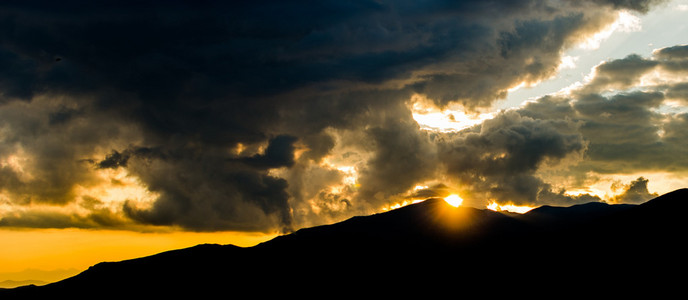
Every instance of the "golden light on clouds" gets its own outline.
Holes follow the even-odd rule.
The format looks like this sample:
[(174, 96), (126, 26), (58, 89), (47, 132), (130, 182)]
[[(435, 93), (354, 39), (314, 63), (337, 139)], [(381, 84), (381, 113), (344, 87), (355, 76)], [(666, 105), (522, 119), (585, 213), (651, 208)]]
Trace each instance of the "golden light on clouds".
[[(420, 4), (409, 7), (385, 3), (352, 10), (327, 3), (314, 10), (333, 19), (324, 23), (303, 18), (295, 27), (272, 21), (284, 14), (279, 8), (222, 5), (235, 13), (238, 23), (212, 22), (226, 17), (201, 8), (202, 22), (187, 18), (189, 32), (211, 32), (206, 44), (172, 31), (179, 12), (166, 9), (159, 22), (144, 22), (147, 14), (128, 13), (126, 20), (142, 26), (125, 26), (129, 31), (103, 43), (70, 28), (88, 28), (94, 21), (89, 10), (76, 6), (73, 15), (64, 15), (71, 7), (52, 12), (17, 6), (16, 32), (38, 32), (39, 39), (11, 37), (0, 49), (12, 61), (0, 82), (0, 271), (10, 265), (47, 268), (70, 267), (66, 262), (101, 253), (117, 253), (138, 256), (154, 251), (194, 245), (204, 235), (208, 242), (241, 244), (234, 233), (202, 234), (194, 231), (249, 230), (257, 232), (285, 231), (341, 221), (351, 216), (388, 211), (432, 198), (448, 221), (459, 224), (465, 207), (494, 210), (524, 213), (539, 205), (574, 205), (584, 201), (635, 202), (685, 186), (687, 173), (685, 128), (688, 123), (688, 58), (684, 27), (688, 0), (679, 0), (651, 14), (651, 0), (627, 1), (599, 0), (583, 4), (573, 1), (520, 2), (516, 5), (449, 7)], [(98, 56), (133, 38), (147, 44), (128, 55)], [(98, 28), (123, 30), (120, 15), (99, 14)], [(266, 11), (264, 22), (246, 19), (242, 9)], [(258, 37), (265, 43), (254, 43), (249, 35), (274, 30), (275, 34)], [(237, 29), (250, 37), (226, 43)], [(105, 255), (91, 259), (88, 264), (124, 257)], [(181, 40), (186, 48), (167, 47), (168, 39)], [(48, 41), (65, 38), (62, 51)], [(119, 248), (124, 246), (149, 250), (137, 253)], [(207, 24), (229, 27), (207, 31)], [(297, 4), (280, 7), (299, 12)], [(145, 39), (151, 33), (160, 34), (161, 39)], [(50, 256), (57, 266), (42, 262)], [(175, 61), (146, 58), (181, 58)], [(172, 244), (173, 239), (189, 243)]]
[(620, 173), (616, 174), (603, 174), (591, 172), (587, 175), (596, 180), (587, 183), (585, 187), (578, 189), (569, 189), (566, 194), (574, 195), (587, 193), (598, 196), (604, 201), (609, 201), (623, 192), (622, 183), (628, 183), (642, 176), (649, 180), (647, 187), (650, 193), (664, 194), (672, 191), (678, 189), (685, 187), (685, 174), (657, 171), (648, 172), (625, 174)]
[(343, 184), (356, 186), (357, 184), (358, 174), (355, 167), (353, 166), (340, 166), (335, 168), (340, 171), (345, 175), (342, 181)]
[(469, 113), (457, 104), (443, 109), (441, 109), (432, 103), (432, 101), (421, 95), (416, 94), (411, 97), (411, 106), (412, 116), (422, 129), (444, 132), (458, 131), (481, 123), (485, 120), (489, 119), (493, 117), (493, 113)]
[(523, 205), (519, 206), (520, 205), (508, 204), (498, 204), (497, 202), (493, 201), (486, 206), (486, 208), (495, 211), (504, 211), (518, 213), (525, 213), (535, 208), (535, 207)]
[(642, 28), (641, 21), (639, 17), (625, 10), (618, 11), (617, 19), (600, 31), (596, 32), (582, 41), (579, 45), (580, 48), (590, 50), (598, 49), (603, 41), (607, 40), (615, 32), (631, 32), (640, 31)]
[(396, 209), (409, 205), (422, 202), (426, 200), (425, 199), (419, 200), (421, 199), (417, 199), (413, 200), (404, 200), (400, 202), (395, 203), (388, 206), (383, 207), (382, 210), (383, 211), (388, 211)]
[(343, 162), (337, 163), (333, 163), (329, 157), (327, 157), (321, 162), (321, 167), (337, 170), (341, 175), (341, 181), (336, 184), (330, 185), (329, 192), (333, 194), (343, 194), (348, 192), (361, 186), (358, 181), (359, 174), (355, 166), (351, 165), (347, 165)]
[(8, 155), (5, 159), (0, 159), (0, 168), (8, 168), (14, 172), (18, 175), (18, 179), (22, 181), (22, 182), (26, 182), (34, 179), (34, 177), (27, 169), (27, 165), (30, 159), (21, 146), (16, 146), (16, 151), (12, 154)]
[(124, 202), (128, 201), (132, 204), (135, 203), (137, 207), (142, 208), (151, 206), (159, 196), (159, 194), (149, 191), (147, 187), (141, 183), (138, 178), (129, 174), (125, 168), (119, 168), (115, 169), (100, 169), (95, 171), (96, 176), (100, 179), (100, 183), (92, 186), (85, 186), (77, 185), (76, 192), (77, 197), (83, 199), (91, 198), (96, 199), (99, 203), (112, 209), (119, 209)]

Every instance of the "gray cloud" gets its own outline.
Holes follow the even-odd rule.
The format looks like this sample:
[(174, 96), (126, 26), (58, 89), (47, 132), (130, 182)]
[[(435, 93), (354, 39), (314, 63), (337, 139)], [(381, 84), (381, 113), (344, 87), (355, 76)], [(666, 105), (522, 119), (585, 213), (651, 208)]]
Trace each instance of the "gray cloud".
[(90, 208), (90, 212), (86, 215), (52, 210), (43, 210), (37, 209), (24, 211), (6, 216), (0, 219), (0, 226), (5, 227), (51, 228), (99, 228), (116, 229), (145, 230), (145, 228), (138, 226), (122, 215), (105, 208)]
[(667, 47), (657, 50), (654, 54), (658, 58), (667, 60), (676, 59), (685, 60), (688, 56), (688, 45), (679, 45), (675, 46)]
[(296, 137), (285, 135), (280, 135), (269, 140), (269, 142), (264, 154), (256, 154), (250, 157), (239, 158), (244, 163), (259, 168), (264, 168), (266, 169), (284, 167), (282, 166), (291, 167), (294, 163), (294, 144), (297, 140)]
[(219, 148), (215, 153), (210, 149), (203, 150), (193, 147), (186, 149), (175, 149), (151, 159), (147, 156), (133, 156), (128, 159), (127, 170), (145, 182), (148, 189), (161, 194), (151, 208), (140, 208), (133, 202), (127, 202), (124, 207), (124, 214), (139, 222), (156, 225), (178, 225), (189, 229), (202, 231), (227, 229), (257, 231), (273, 228), (288, 230), (293, 226), (288, 204), (287, 181), (267, 174), (270, 168), (293, 164), (293, 137), (279, 136), (271, 140), (264, 153), (251, 156), (229, 159)]
[[(538, 119), (570, 120), (580, 124), (579, 131), (588, 146), (583, 158), (569, 168), (557, 170), (561, 175), (584, 181), (590, 171), (599, 174), (633, 174), (655, 172), (668, 172), (683, 174), (688, 171), (687, 148), (685, 131), (686, 115), (684, 107), (666, 109), (667, 101), (679, 100), (683, 102), (681, 91), (685, 83), (676, 66), (684, 63), (688, 57), (678, 50), (681, 46), (658, 49), (652, 57), (646, 59), (636, 55), (606, 62), (597, 67), (596, 76), (602, 76), (604, 80), (593, 79), (589, 84), (565, 96), (559, 95), (546, 96), (528, 104), (517, 111), (521, 114)], [(615, 203), (640, 203), (658, 195), (649, 192), (647, 186), (648, 180), (641, 177), (626, 186), (613, 186), (614, 191), (623, 188), (622, 193), (606, 200)], [(635, 80), (652, 72), (658, 72), (662, 80), (655, 83), (650, 79), (641, 87), (635, 86)], [(608, 89), (608, 85), (599, 85), (601, 81), (614, 85), (614, 89)], [(609, 75), (622, 70), (623, 75), (615, 76)], [(664, 80), (676, 83), (666, 84)]]
[(626, 8), (644, 12), (648, 11), (653, 4), (660, 3), (662, 2), (662, 0), (656, 1), (629, 0), (595, 0), (594, 2), (602, 4), (611, 5), (616, 8)]
[(550, 185), (535, 175), (536, 171), (544, 164), (555, 164), (571, 155), (580, 155), (587, 147), (582, 135), (578, 131), (578, 125), (574, 122), (566, 120), (545, 120), (526, 117), (512, 110), (501, 114), (474, 129), (466, 130), (448, 138), (442, 146), (441, 160), (446, 166), (448, 174), (459, 179), (461, 184), (471, 188), (473, 193), (482, 194), (481, 200), (498, 199), (504, 202), (512, 202), (519, 205), (541, 204), (556, 198)]
[(401, 113), (396, 113), (391, 110), (379, 116), (379, 125), (371, 127), (365, 131), (365, 138), (370, 141), (375, 150), (363, 170), (361, 170), (360, 180), (362, 184), (359, 197), (364, 199), (375, 207), (388, 201), (390, 196), (405, 192), (420, 181), (433, 179), (437, 160), (436, 150), (429, 137), (427, 132), (421, 131), (418, 125), (412, 118), (406, 106), (400, 106)]
[(13, 102), (4, 104), (0, 110), (0, 126), (2, 133), (0, 140), (0, 177), (0, 190), (16, 203), (31, 204), (49, 203), (54, 204), (65, 204), (75, 200), (75, 189), (77, 185), (87, 186), (99, 181), (92, 172), (92, 165), (83, 159), (91, 155), (97, 145), (116, 147), (122, 144), (122, 140), (132, 137), (129, 127), (120, 123), (121, 119), (109, 116), (85, 106), (83, 114), (75, 114), (69, 117), (62, 116), (60, 122), (55, 122), (55, 115), (64, 113), (66, 107), (79, 105), (76, 101), (57, 96), (53, 97), (44, 96), (33, 99), (31, 103)]
[(624, 88), (637, 84), (641, 75), (660, 64), (658, 61), (644, 59), (635, 53), (624, 58), (606, 62), (596, 67), (596, 73), (593, 81), (587, 84), (585, 89), (583, 89), (583, 93), (602, 90), (606, 88)]
[[(444, 148), (442, 160), (448, 167), (448, 172), (460, 178), (460, 182), (474, 193), (482, 193), (501, 202), (512, 202), (516, 204), (538, 205), (546, 203), (567, 204), (604, 200), (587, 194), (569, 195), (564, 188), (554, 186), (552, 175), (580, 182), (585, 181), (588, 173), (611, 174), (665, 171), (682, 173), (687, 171), (685, 132), (686, 112), (665, 111), (663, 107), (667, 99), (681, 99), (682, 81), (667, 85), (661, 81), (654, 85), (649, 80), (644, 87), (637, 88), (638, 79), (657, 70), (664, 79), (676, 80), (681, 78), (676, 67), (686, 60), (681, 46), (657, 50), (652, 58), (645, 58), (635, 55), (605, 62), (596, 67), (596, 73), (590, 82), (567, 95), (548, 95), (528, 103), (519, 109), (502, 114), (476, 127), (456, 134)], [(647, 192), (647, 179), (640, 178), (627, 186), (622, 193), (606, 200), (621, 203), (640, 203), (657, 195)], [(563, 160), (570, 161), (558, 166), (555, 162)], [(546, 162), (554, 162), (554, 167), (548, 167)]]
[[(80, 191), (106, 182), (100, 172), (124, 170), (158, 198), (147, 204), (132, 198), (110, 213), (139, 224), (172, 225), (191, 230), (286, 230), (328, 218), (347, 216), (378, 205), (447, 169), (447, 173), (468, 184), (477, 192), (502, 198), (511, 195), (519, 203), (566, 197), (535, 175), (539, 167), (581, 153), (586, 147), (577, 122), (534, 117), (525, 111), (504, 113), (478, 128), (447, 136), (421, 131), (412, 119), (408, 101), (413, 94), (422, 94), (440, 106), (458, 102), (473, 110), (505, 97), (508, 89), (522, 82), (536, 82), (554, 75), (563, 50), (613, 20), (615, 9), (647, 10), (652, 1), (437, 1), (324, 1), (198, 2), (194, 1), (85, 3), (74, 1), (3, 2), (0, 6), (0, 133), (0, 184), (5, 203), (26, 209), (28, 203), (63, 206), (83, 200)], [(328, 192), (326, 187), (346, 177), (343, 171), (324, 164), (328, 158), (336, 158), (354, 166), (359, 176), (357, 185), (344, 187), (341, 193)], [(662, 57), (670, 57), (676, 70), (678, 50), (666, 50)], [(29, 223), (3, 218), (6, 227)], [(667, 137), (679, 134), (666, 127)]]
[(688, 103), (688, 83), (678, 83), (680, 84), (675, 84), (670, 86), (665, 94), (667, 98), (675, 99)]

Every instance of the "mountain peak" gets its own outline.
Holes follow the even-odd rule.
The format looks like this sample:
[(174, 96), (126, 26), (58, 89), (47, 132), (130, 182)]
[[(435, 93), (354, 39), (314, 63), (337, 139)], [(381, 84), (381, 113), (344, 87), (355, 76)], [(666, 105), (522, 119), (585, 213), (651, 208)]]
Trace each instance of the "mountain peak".
[(657, 207), (655, 208), (663, 207), (667, 209), (672, 208), (676, 210), (684, 210), (688, 209), (688, 188), (681, 188), (673, 191), (662, 195), (652, 199), (639, 205), (646, 207)]
[(682, 189), (661, 196), (641, 205), (612, 205), (594, 203), (564, 207), (543, 207), (522, 215), (505, 214), (484, 209), (450, 206), (440, 199), (432, 199), (383, 213), (352, 218), (339, 223), (303, 229), (250, 248), (232, 246), (204, 245), (126, 261), (99, 264), (74, 277), (41, 287), (32, 286), (0, 291), (0, 296), (34, 297), (82, 294), (95, 295), (104, 291), (122, 296), (132, 293), (162, 296), (174, 296), (183, 291), (215, 296), (228, 290), (238, 293), (259, 291), (280, 293), (297, 288), (304, 293), (342, 290), (343, 285), (349, 293), (367, 292), (374, 287), (399, 287), (408, 291), (411, 281), (422, 287), (444, 282), (469, 286), (486, 285), (485, 280), (495, 277), (525, 284), (576, 282), (583, 276), (589, 281), (614, 282), (637, 279), (637, 271), (649, 272), (655, 276), (663, 273), (657, 268), (686, 262), (687, 247), (681, 238), (688, 228), (683, 218), (676, 218), (676, 207), (684, 207), (688, 201), (688, 189)]

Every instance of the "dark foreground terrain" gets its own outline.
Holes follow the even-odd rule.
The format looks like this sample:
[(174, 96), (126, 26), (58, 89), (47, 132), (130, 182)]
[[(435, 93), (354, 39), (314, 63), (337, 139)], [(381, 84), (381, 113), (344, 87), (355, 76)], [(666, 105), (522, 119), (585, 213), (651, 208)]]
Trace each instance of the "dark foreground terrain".
[(126, 261), (100, 263), (76, 276), (44, 286), (28, 286), (0, 291), (0, 299), (75, 298), (151, 297), (161, 298), (223, 298), (236, 299), (277, 297), (340, 298), (346, 296), (379, 296), (424, 295), (435, 299), (449, 291), (453, 298), (490, 298), (514, 292), (524, 295), (547, 295), (553, 298), (567, 298), (573, 295), (588, 297), (634, 295), (685, 297), (688, 246), (686, 242), (688, 189), (682, 189), (661, 196), (639, 205), (614, 205), (591, 203), (567, 207), (540, 207), (522, 215), (450, 206), (440, 199), (433, 199), (384, 213), (350, 219), (336, 224), (304, 229), (249, 248), (207, 244)]

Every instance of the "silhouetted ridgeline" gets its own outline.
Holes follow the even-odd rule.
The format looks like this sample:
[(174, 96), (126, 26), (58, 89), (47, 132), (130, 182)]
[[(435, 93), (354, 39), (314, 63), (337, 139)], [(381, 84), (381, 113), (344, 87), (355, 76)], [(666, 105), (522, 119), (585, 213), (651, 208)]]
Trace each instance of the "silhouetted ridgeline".
[(354, 218), (335, 224), (304, 229), (249, 248), (226, 245), (202, 245), (119, 262), (100, 263), (73, 277), (41, 287), (29, 286), (0, 291), (0, 299), (48, 296), (52, 297), (89, 298), (104, 295), (140, 298), (144, 296), (175, 297), (193, 292), (195, 296), (222, 297), (314, 296), (328, 299), (336, 296), (365, 294), (392, 295), (423, 291), (429, 293), (449, 290), (461, 295), (471, 290), (492, 295), (513, 291), (529, 294), (557, 292), (551, 296), (603, 292), (618, 296), (652, 288), (654, 297), (681, 288), (686, 276), (686, 212), (688, 208), (688, 189), (680, 189), (639, 205), (613, 205), (594, 203), (565, 207), (540, 207), (522, 215), (463, 207), (453, 208), (438, 198), (379, 214)]

